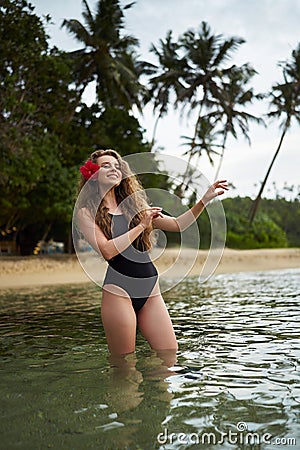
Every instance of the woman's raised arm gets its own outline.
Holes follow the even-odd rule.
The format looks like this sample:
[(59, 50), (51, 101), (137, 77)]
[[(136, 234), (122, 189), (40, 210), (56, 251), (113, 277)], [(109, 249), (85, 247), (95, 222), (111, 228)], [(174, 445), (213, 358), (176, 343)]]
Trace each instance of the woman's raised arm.
[(179, 216), (177, 217), (172, 217), (164, 215), (160, 217), (153, 219), (153, 226), (162, 230), (167, 231), (183, 231), (189, 227), (197, 218), (202, 212), (208, 203), (214, 198), (218, 196), (223, 194), (228, 188), (227, 180), (219, 180), (212, 184), (202, 198), (191, 208)]

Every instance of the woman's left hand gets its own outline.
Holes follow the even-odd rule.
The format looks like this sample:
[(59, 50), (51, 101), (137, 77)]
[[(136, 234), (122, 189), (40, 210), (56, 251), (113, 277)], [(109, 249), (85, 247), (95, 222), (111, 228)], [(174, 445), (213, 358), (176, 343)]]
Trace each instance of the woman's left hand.
[(202, 201), (205, 206), (214, 198), (222, 194), (229, 189), (228, 185), (227, 180), (219, 180), (215, 182), (214, 182), (207, 191), (202, 198)]
[(162, 217), (162, 212), (161, 214), (162, 208), (160, 207), (153, 207), (146, 209), (144, 212), (144, 216), (140, 223), (144, 228), (147, 228), (151, 224), (153, 219), (160, 217)]

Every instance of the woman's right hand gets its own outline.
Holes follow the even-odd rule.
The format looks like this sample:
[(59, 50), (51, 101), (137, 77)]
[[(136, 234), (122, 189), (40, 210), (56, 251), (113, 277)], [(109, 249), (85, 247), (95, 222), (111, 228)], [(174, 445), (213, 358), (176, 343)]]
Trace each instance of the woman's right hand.
[(150, 208), (145, 210), (144, 212), (144, 216), (140, 223), (144, 228), (146, 228), (151, 225), (153, 219), (157, 218), (158, 217), (163, 217), (161, 212), (163, 208), (159, 207), (152, 207)]
[(229, 189), (228, 186), (227, 180), (218, 180), (212, 184), (204, 195), (201, 200), (204, 206), (205, 206), (214, 198), (220, 195), (224, 194), (225, 190), (227, 191)]

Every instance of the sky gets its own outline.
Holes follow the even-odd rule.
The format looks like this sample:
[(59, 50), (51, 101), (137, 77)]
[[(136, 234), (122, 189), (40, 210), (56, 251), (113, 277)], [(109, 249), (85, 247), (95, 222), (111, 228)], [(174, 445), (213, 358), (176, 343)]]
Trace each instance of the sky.
[[(125, 26), (126, 32), (136, 37), (140, 43), (139, 52), (141, 59), (154, 62), (153, 55), (148, 51), (152, 43), (157, 45), (160, 39), (164, 39), (168, 30), (172, 30), (175, 39), (190, 28), (197, 29), (203, 20), (209, 23), (213, 33), (222, 34), (226, 37), (237, 36), (244, 38), (246, 42), (235, 52), (232, 62), (239, 65), (248, 62), (259, 72), (252, 81), (256, 92), (267, 92), (273, 84), (283, 81), (278, 62), (290, 59), (292, 50), (300, 43), (300, 0), (136, 0), (135, 6), (125, 11)], [(231, 195), (256, 195), (277, 147), (280, 137), (279, 121), (268, 122), (266, 127), (250, 124), (251, 147), (241, 135), (237, 140), (229, 139), (221, 171), (220, 178), (228, 180), (236, 188), (231, 190)], [(30, 0), (39, 16), (49, 14), (52, 18), (52, 24), (46, 27), (51, 44), (67, 51), (77, 50), (80, 46), (61, 26), (62, 20), (76, 18), (82, 21), (82, 4), (80, 0)], [(289, 194), (282, 189), (285, 184), (299, 186), (300, 148), (300, 126), (294, 123), (285, 139), (281, 150), (270, 175), (264, 196), (274, 196), (274, 182), (281, 193), (288, 198)], [(184, 150), (180, 136), (192, 134), (193, 120), (180, 117), (176, 111), (170, 111), (166, 117), (159, 122), (156, 138), (156, 145), (165, 153), (182, 157)], [(135, 114), (145, 131), (145, 138), (151, 140), (155, 117), (149, 104), (143, 111), (143, 116)], [(218, 162), (212, 167), (204, 154), (199, 161), (199, 168), (212, 183)], [(267, 102), (254, 105), (249, 112), (259, 115), (269, 112)], [(92, 86), (85, 91), (83, 100), (88, 104), (92, 104), (94, 97), (94, 90)], [(88, 0), (91, 10), (95, 8), (96, 0)], [(131, 2), (121, 0), (122, 6)]]

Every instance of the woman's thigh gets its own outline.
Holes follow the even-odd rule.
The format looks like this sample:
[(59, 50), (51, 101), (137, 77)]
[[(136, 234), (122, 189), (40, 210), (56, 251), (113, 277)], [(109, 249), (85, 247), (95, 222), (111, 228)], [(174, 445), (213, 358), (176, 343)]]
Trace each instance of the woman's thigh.
[(160, 292), (157, 286), (156, 286), (154, 291), (138, 314), (138, 326), (142, 334), (147, 340), (153, 349), (158, 350), (177, 350), (178, 346), (173, 327), (167, 308)]
[(109, 349), (112, 354), (124, 354), (131, 353), (135, 350), (136, 330), (136, 316), (130, 299), (126, 292), (114, 285), (106, 285), (102, 291), (101, 316)]

